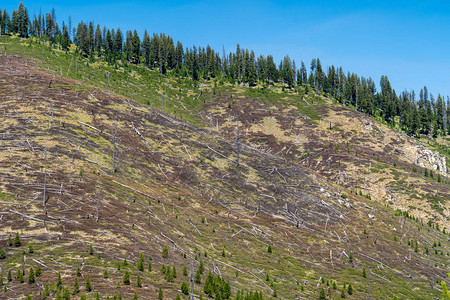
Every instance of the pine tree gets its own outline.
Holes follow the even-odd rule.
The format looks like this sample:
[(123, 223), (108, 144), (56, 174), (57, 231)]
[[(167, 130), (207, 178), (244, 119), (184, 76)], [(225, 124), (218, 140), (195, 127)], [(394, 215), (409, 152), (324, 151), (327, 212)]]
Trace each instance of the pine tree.
[(320, 294), (319, 299), (324, 300), (326, 299), (326, 294), (324, 288), (322, 288), (320, 292)]
[(163, 292), (161, 287), (160, 286), (158, 293), (158, 300), (163, 300)]
[(70, 293), (68, 288), (66, 287), (64, 287), (62, 293), (62, 299), (65, 300), (70, 300)]
[(61, 275), (62, 274), (58, 273), (58, 277), (56, 286), (59, 291), (62, 287), (62, 280)]
[(81, 271), (80, 267), (77, 267), (76, 274), (77, 277), (81, 277)]
[(128, 271), (125, 271), (123, 278), (123, 284), (128, 285), (130, 285), (130, 275)]
[(148, 271), (151, 272), (152, 270), (152, 265), (150, 261), (148, 264)]
[(140, 253), (140, 256), (138, 262), (137, 267), (139, 271), (144, 271), (144, 257), (143, 253)]
[(19, 268), (17, 272), (16, 278), (18, 279), (20, 283), (23, 283), (24, 281), (24, 277), (21, 269)]
[(21, 246), (21, 240), (19, 234), (20, 233), (16, 233), (14, 241), (14, 246), (17, 247)]
[(95, 35), (95, 48), (98, 56), (101, 56), (102, 52), (101, 49), (102, 51), (103, 38), (101, 30), (99, 23), (96, 28)]
[(103, 273), (103, 278), (107, 279), (109, 276), (107, 269), (105, 269)]
[(151, 49), (150, 38), (147, 32), (147, 30), (145, 30), (142, 45), (142, 49), (145, 66), (149, 67), (150, 65), (150, 55)]
[(12, 281), (12, 274), (11, 270), (8, 270), (7, 277), (7, 281), (10, 282)]
[(140, 51), (141, 44), (139, 36), (136, 30), (134, 30), (132, 39), (131, 48), (131, 57), (130, 62), (131, 62), (135, 64), (139, 64), (140, 60), (140, 56), (141, 50)]
[(92, 290), (91, 282), (89, 277), (87, 277), (86, 280), (85, 285), (85, 289), (87, 292), (91, 292)]
[(353, 294), (353, 288), (351, 284), (349, 284), (348, 287), (348, 294), (351, 295)]
[(267, 249), (268, 254), (269, 253), (272, 253), (272, 248), (270, 244)]
[(70, 45), (70, 39), (69, 32), (66, 25), (64, 25), (63, 28), (63, 34), (61, 40), (61, 46), (63, 50), (67, 51), (69, 49)]
[(140, 276), (141, 275), (137, 275), (137, 281), (136, 283), (137, 287), (140, 287), (138, 288), (142, 287), (142, 280)]
[(89, 252), (88, 250), (89, 255), (93, 255), (94, 251), (92, 245), (89, 246)]
[(28, 278), (28, 282), (29, 284), (33, 284), (35, 281), (35, 273), (33, 267), (30, 267)]
[(197, 284), (201, 284), (201, 274), (199, 270), (199, 268), (196, 272), (195, 276), (194, 277), (195, 283)]
[(173, 278), (177, 278), (177, 273), (176, 268), (174, 265), (172, 268), (172, 276)]
[(203, 274), (204, 272), (204, 265), (203, 260), (200, 259), (200, 263), (199, 267), (198, 271), (199, 269), (200, 274)]
[(168, 250), (167, 246), (164, 246), (163, 250), (162, 251), (162, 257), (164, 258), (168, 258)]
[(0, 259), (5, 259), (6, 257), (6, 252), (4, 248), (1, 248), (0, 251)]
[(13, 242), (11, 236), (9, 236), (8, 239), (7, 246), (12, 246), (13, 244)]
[(183, 294), (188, 295), (189, 293), (189, 288), (187, 283), (186, 282), (182, 282), (181, 286), (181, 290)]
[(79, 291), (79, 284), (78, 279), (79, 278), (75, 277), (75, 282), (74, 280), (72, 295), (76, 295)]
[(188, 276), (188, 272), (186, 266), (184, 266), (183, 269), (183, 274), (184, 276)]
[(364, 267), (363, 270), (362, 277), (365, 278), (367, 277), (366, 270)]

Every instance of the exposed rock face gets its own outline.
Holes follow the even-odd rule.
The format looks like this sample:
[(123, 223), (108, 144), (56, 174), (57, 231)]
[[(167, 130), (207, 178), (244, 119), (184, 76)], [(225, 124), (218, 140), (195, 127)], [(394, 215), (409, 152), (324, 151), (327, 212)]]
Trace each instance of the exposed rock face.
[(447, 175), (447, 170), (446, 161), (445, 157), (440, 157), (440, 155), (438, 151), (434, 152), (430, 150), (423, 148), (418, 151), (417, 154), (415, 163), (420, 166), (423, 167), (431, 168), (433, 170), (439, 170), (441, 174), (446, 175)]

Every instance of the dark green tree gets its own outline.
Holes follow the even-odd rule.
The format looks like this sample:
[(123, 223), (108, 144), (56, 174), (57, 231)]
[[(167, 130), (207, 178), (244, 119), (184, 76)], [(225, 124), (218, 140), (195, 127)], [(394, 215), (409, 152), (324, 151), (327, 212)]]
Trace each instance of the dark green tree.
[(87, 277), (86, 280), (85, 284), (85, 288), (86, 292), (91, 292), (92, 290), (91, 282), (89, 277)]
[(141, 42), (138, 34), (136, 30), (134, 30), (132, 40), (131, 51), (131, 55), (130, 62), (135, 63), (133, 64), (138, 64), (140, 63), (141, 47)]
[(351, 284), (348, 285), (348, 290), (347, 291), (349, 295), (352, 295), (353, 293), (353, 288)]
[(189, 293), (189, 288), (187, 283), (186, 282), (182, 282), (181, 286), (181, 290), (183, 294), (188, 295)]
[(140, 255), (137, 265), (138, 270), (140, 271), (144, 271), (144, 257), (143, 253), (140, 253)]
[(140, 288), (141, 286), (142, 288), (142, 280), (139, 274), (137, 276), (136, 286)]
[(75, 279), (73, 286), (72, 295), (76, 295), (80, 290), (79, 289), (79, 284), (78, 279), (76, 276)]
[(164, 258), (168, 258), (168, 250), (167, 246), (164, 246), (162, 252), (162, 257)]
[(29, 284), (33, 284), (35, 281), (35, 273), (33, 267), (30, 267), (29, 273), (28, 276), (28, 282)]
[(17, 247), (21, 246), (21, 240), (19, 234), (20, 233), (16, 233), (14, 241), (14, 246)]
[(130, 275), (128, 271), (126, 270), (123, 277), (123, 284), (128, 285), (130, 285)]
[(17, 272), (16, 278), (18, 279), (20, 283), (23, 283), (24, 281), (24, 276), (21, 269), (19, 268)]

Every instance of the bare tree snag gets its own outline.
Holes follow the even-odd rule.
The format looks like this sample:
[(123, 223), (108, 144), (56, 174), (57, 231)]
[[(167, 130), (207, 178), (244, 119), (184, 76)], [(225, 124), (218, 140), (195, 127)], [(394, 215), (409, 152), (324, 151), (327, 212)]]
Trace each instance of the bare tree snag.
[(113, 143), (113, 154), (112, 169), (113, 173), (115, 172), (116, 168), (115, 164), (116, 154), (116, 124), (114, 124), (114, 128)]
[(236, 147), (237, 157), (236, 164), (239, 165), (239, 147), (240, 149), (239, 142), (239, 120), (237, 115), (236, 120), (237, 133), (236, 138)]
[(43, 206), (45, 207), (47, 201), (46, 196), (46, 183), (47, 167), (47, 149), (45, 149), (44, 152), (45, 158), (44, 175), (44, 184), (43, 201)]

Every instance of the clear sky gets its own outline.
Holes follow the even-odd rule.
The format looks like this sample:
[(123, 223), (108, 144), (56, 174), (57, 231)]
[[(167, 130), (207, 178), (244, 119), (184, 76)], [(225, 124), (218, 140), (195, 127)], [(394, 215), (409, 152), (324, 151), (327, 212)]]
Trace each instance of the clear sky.
[[(121, 28), (123, 32), (129, 29), (137, 29), (140, 34), (146, 29), (150, 32), (164, 32), (181, 41), (185, 47), (195, 45), (209, 45), (221, 52), (223, 47), (227, 51), (234, 51), (237, 43), (243, 48), (253, 49), (256, 54), (272, 54), (278, 62), (287, 54), (299, 64), (302, 59), (309, 67), (311, 58), (320, 57), (323, 67), (333, 64), (362, 76), (371, 77), (378, 83), (381, 75), (387, 75), (397, 93), (413, 89), (417, 91), (425, 85), (436, 98), (438, 93), (450, 96), (450, 1), (346, 1), (266, 1), (139, 1), (97, 0), (59, 1), (23, 1), (31, 14), (50, 11), (53, 6), (56, 10), (57, 22), (67, 21), (70, 14), (75, 25), (79, 20), (92, 21), (103, 26)], [(7, 0), (6, 7), (9, 12), (16, 8), (19, 2)]]

